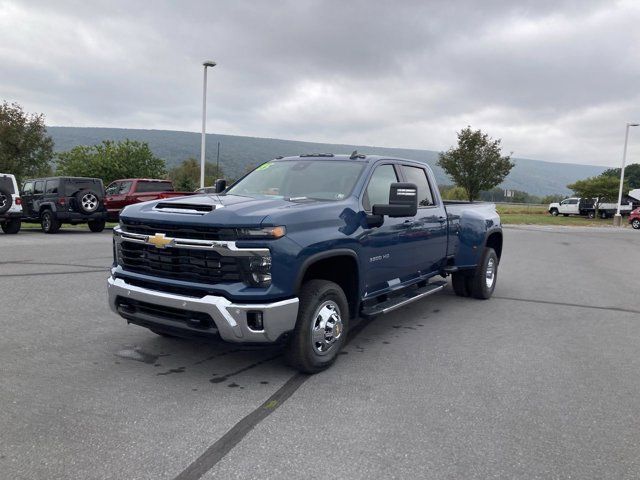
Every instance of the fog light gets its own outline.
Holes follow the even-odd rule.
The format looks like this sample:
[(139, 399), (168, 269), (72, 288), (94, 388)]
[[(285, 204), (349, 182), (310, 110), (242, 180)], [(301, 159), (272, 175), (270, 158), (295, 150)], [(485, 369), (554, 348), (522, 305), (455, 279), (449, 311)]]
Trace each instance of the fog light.
[(263, 315), (262, 311), (248, 311), (247, 314), (247, 324), (249, 329), (255, 331), (264, 331), (263, 319)]

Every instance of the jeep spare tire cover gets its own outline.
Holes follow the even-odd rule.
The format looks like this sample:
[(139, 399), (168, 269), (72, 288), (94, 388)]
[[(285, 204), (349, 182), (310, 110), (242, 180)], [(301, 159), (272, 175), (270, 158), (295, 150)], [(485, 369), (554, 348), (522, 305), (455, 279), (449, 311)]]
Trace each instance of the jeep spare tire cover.
[(99, 195), (95, 191), (91, 190), (82, 190), (77, 192), (74, 196), (76, 199), (79, 208), (82, 213), (91, 214), (97, 211), (100, 203)]
[(7, 212), (11, 207), (13, 202), (12, 194), (7, 191), (8, 190), (0, 189), (0, 214)]

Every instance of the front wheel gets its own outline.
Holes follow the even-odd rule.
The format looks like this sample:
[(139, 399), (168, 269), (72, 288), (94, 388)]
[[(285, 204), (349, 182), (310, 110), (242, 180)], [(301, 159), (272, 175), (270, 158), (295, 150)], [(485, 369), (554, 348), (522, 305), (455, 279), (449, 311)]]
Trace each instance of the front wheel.
[(556, 210), (555, 208), (550, 210), (550, 214), (553, 216), (558, 216), (559, 213), (557, 209)]
[(640, 220), (638, 219), (634, 219), (631, 223), (632, 228), (636, 229), (640, 229)]
[(7, 220), (7, 221), (0, 224), (2, 231), (6, 234), (16, 234), (20, 231), (21, 225), (21, 220), (19, 219), (10, 219), (12, 220)]
[(92, 220), (87, 223), (91, 232), (93, 232), (98, 233), (103, 231), (106, 223), (105, 220)]
[(349, 309), (346, 297), (340, 286), (333, 282), (325, 280), (311, 280), (304, 284), (299, 297), (300, 301), (297, 322), (285, 354), (287, 362), (293, 367), (304, 373), (316, 373), (329, 367), (335, 360), (346, 339), (348, 329)]

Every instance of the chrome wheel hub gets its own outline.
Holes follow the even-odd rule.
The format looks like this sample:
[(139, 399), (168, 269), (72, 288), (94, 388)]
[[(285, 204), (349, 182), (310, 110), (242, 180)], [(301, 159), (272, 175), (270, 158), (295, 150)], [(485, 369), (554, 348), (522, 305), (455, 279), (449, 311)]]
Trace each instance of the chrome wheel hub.
[(96, 196), (90, 193), (83, 195), (81, 202), (84, 210), (87, 211), (93, 211), (97, 208), (98, 204), (98, 200)]
[(494, 258), (490, 258), (487, 264), (485, 278), (487, 288), (491, 288), (493, 285), (495, 280), (496, 268), (496, 263)]
[(335, 343), (342, 335), (344, 331), (344, 326), (341, 319), (340, 309), (336, 303), (332, 301), (324, 301), (317, 309), (314, 314), (311, 326), (311, 339), (315, 352), (320, 355), (325, 355), (333, 348)]

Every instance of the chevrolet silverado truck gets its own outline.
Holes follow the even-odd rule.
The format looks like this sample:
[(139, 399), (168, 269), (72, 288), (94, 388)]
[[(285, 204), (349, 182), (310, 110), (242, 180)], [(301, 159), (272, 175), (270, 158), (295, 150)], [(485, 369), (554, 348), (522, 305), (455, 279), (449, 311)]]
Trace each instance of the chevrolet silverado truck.
[(284, 343), (287, 361), (302, 372), (314, 373), (330, 366), (345, 342), (351, 321), (358, 317), (375, 317), (442, 290), (447, 282), (441, 278), (450, 275), (456, 295), (487, 300), (495, 289), (503, 242), (500, 219), (493, 204), (445, 203), (441, 198), (431, 169), (422, 162), (357, 154), (349, 155), (317, 154), (274, 159), (263, 164), (220, 193), (149, 202), (126, 207), (120, 216), (120, 226), (114, 229), (114, 261), (108, 281), (108, 298), (111, 309), (127, 321), (166, 336), (208, 337), (241, 344), (261, 344)]
[(170, 180), (148, 179), (123, 179), (115, 181), (108, 185), (104, 192), (106, 196), (104, 203), (108, 213), (108, 221), (117, 221), (121, 210), (125, 207), (132, 204), (161, 199), (193, 195), (193, 192), (179, 192), (174, 190), (173, 184)]

